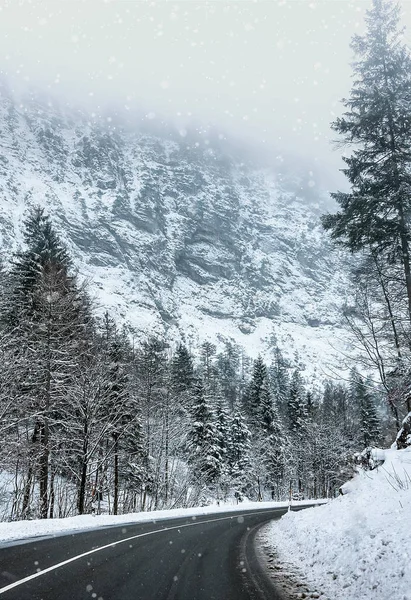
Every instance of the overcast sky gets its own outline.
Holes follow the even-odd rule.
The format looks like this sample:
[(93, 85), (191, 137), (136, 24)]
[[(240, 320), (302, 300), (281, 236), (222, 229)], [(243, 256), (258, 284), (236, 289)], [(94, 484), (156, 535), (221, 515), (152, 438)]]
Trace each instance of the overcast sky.
[[(184, 125), (185, 119), (195, 117), (270, 148), (275, 147), (318, 159), (332, 169), (339, 153), (331, 150), (330, 141), (334, 136), (328, 124), (340, 110), (339, 100), (350, 91), (351, 55), (349, 44), (352, 34), (363, 30), (364, 11), (371, 5), (370, 0), (244, 0), (178, 1), (160, 0), (156, 2), (131, 0), (0, 0), (0, 69), (15, 80), (40, 86), (71, 102), (88, 104), (90, 110), (95, 111), (115, 103), (127, 110), (141, 106), (150, 120), (165, 115)], [(404, 22), (409, 28), (407, 39), (411, 39), (411, 1), (403, 0)]]

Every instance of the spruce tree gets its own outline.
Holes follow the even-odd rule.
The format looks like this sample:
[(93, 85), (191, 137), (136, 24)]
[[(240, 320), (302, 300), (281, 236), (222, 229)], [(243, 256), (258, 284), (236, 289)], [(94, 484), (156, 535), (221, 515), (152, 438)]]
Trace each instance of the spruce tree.
[(192, 356), (185, 345), (180, 343), (177, 348), (172, 358), (170, 368), (170, 373), (171, 383), (175, 392), (178, 394), (189, 391), (193, 386), (195, 380)]
[(67, 390), (72, 381), (80, 351), (85, 323), (83, 294), (74, 277), (69, 271), (71, 264), (66, 250), (59, 240), (48, 217), (42, 208), (34, 208), (25, 223), (24, 237), (26, 248), (14, 257), (6, 293), (3, 298), (2, 315), (3, 332), (13, 340), (15, 361), (19, 368), (16, 374), (22, 407), (32, 426), (31, 440), (32, 444), (27, 476), (27, 486), (23, 493), (23, 513), (28, 510), (29, 491), (35, 467), (39, 478), (40, 516), (46, 519), (49, 509), (49, 475), (55, 435), (61, 428), (61, 416), (66, 404)]
[(276, 345), (273, 352), (274, 354), (274, 358), (270, 366), (269, 373), (271, 389), (281, 415), (283, 417), (286, 413), (286, 408), (290, 382), (289, 380), (287, 364), (279, 348)]
[(218, 444), (220, 451), (223, 469), (226, 468), (228, 461), (228, 455), (231, 444), (230, 418), (225, 399), (223, 397), (219, 397), (216, 402), (215, 417), (216, 440)]
[(402, 265), (404, 286), (408, 300), (408, 317), (411, 322), (410, 222), (408, 217), (411, 207), (411, 62), (409, 52), (402, 39), (402, 31), (399, 25), (399, 6), (390, 0), (373, 0), (372, 9), (366, 13), (367, 31), (364, 36), (354, 35), (352, 46), (357, 58), (354, 64), (354, 81), (350, 97), (342, 101), (347, 111), (333, 123), (334, 130), (340, 133), (344, 142), (355, 146), (352, 156), (344, 158), (347, 167), (343, 170), (351, 185), (351, 191), (347, 193), (339, 192), (332, 194), (340, 206), (339, 213), (323, 216), (323, 227), (331, 232), (332, 238), (354, 252), (367, 249), (376, 256), (386, 255), (389, 259)]
[(230, 432), (230, 445), (228, 454), (230, 469), (233, 476), (236, 477), (243, 475), (248, 466), (249, 457), (251, 433), (248, 427), (239, 403), (236, 403), (232, 414)]
[(174, 405), (179, 407), (181, 414), (189, 414), (192, 409), (193, 401), (193, 390), (195, 383), (195, 377), (192, 357), (185, 345), (179, 344), (171, 359), (169, 374), (171, 399)]
[(295, 434), (300, 434), (305, 428), (307, 421), (307, 411), (305, 393), (301, 376), (299, 370), (295, 368), (291, 379), (287, 404), (287, 411), (288, 425), (291, 432)]
[(355, 388), (357, 405), (358, 403), (360, 422), (360, 428), (362, 436), (362, 440), (365, 447), (377, 444), (380, 436), (380, 422), (371, 389), (370, 383), (365, 382), (363, 378), (359, 376), (357, 379)]
[(163, 400), (167, 393), (166, 387), (167, 381), (167, 370), (166, 345), (164, 341), (153, 336), (151, 336), (148, 340), (144, 341), (135, 358), (135, 375), (139, 382), (138, 390), (141, 404), (143, 421), (145, 428), (144, 434), (146, 443), (146, 450), (147, 456), (151, 456), (154, 442), (154, 430), (159, 411), (161, 411)]
[(267, 368), (260, 354), (254, 362), (252, 378), (244, 398), (245, 408), (250, 420), (250, 424), (256, 427), (260, 426), (262, 417), (261, 412), (263, 402), (267, 402), (267, 397), (271, 397), (270, 393)]
[(130, 378), (130, 350), (127, 338), (124, 333), (118, 331), (113, 319), (106, 312), (105, 316), (104, 339), (102, 347), (104, 358), (106, 362), (106, 376), (102, 392), (102, 400), (106, 410), (105, 421), (109, 424), (108, 431), (112, 439), (113, 473), (113, 514), (118, 515), (120, 482), (120, 444), (121, 438), (128, 430), (136, 417), (132, 408)]
[(2, 320), (6, 326), (12, 327), (18, 323), (19, 319), (18, 313), (22, 306), (27, 311), (34, 313), (36, 306), (34, 294), (39, 281), (46, 270), (49, 272), (53, 271), (62, 279), (67, 276), (68, 269), (72, 266), (66, 249), (59, 239), (48, 216), (42, 207), (33, 207), (24, 222), (23, 239), (26, 249), (18, 252), (12, 259), (12, 267), (8, 277), (10, 282), (9, 289), (9, 297), (4, 298), (5, 304), (3, 305)]
[(275, 496), (279, 497), (279, 489), (283, 479), (286, 459), (286, 450), (288, 445), (283, 425), (278, 410), (269, 392), (262, 395), (261, 410), (261, 428), (265, 442), (265, 446), (262, 460), (266, 468), (267, 474), (267, 483), (271, 490), (272, 500)]
[(211, 405), (209, 396), (204, 392), (204, 385), (202, 381), (197, 381), (195, 388), (196, 400), (193, 409), (193, 422), (188, 437), (189, 461), (191, 465), (195, 481), (207, 484), (211, 484), (216, 482), (221, 474), (223, 461), (222, 453), (217, 429), (215, 416)]
[(216, 381), (216, 370), (214, 361), (214, 357), (216, 353), (216, 346), (208, 341), (202, 343), (200, 351), (201, 363), (201, 368), (200, 370), (204, 385), (207, 390), (215, 389)]
[(238, 348), (230, 342), (225, 342), (225, 350), (217, 355), (217, 364), (219, 384), (222, 393), (227, 402), (230, 409), (232, 410), (236, 401), (238, 395), (239, 383), (240, 354)]

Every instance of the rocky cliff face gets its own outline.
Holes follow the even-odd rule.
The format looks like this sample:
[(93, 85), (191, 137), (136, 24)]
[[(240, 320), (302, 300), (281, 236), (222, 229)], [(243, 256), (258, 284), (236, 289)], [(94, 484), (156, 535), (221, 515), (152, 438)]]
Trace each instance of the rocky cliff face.
[(235, 157), (216, 143), (199, 143), (184, 132), (166, 137), (152, 135), (77, 112), (63, 111), (32, 98), (18, 103), (3, 85), (0, 89), (0, 225), (1, 243), (6, 255), (17, 247), (22, 216), (29, 205), (36, 203), (47, 206), (59, 231), (69, 247), (81, 275), (87, 277), (102, 309), (107, 308), (139, 330), (167, 331), (174, 337), (184, 336), (185, 340), (233, 338), (252, 355), (267, 350), (274, 335), (285, 352), (292, 355), (296, 349), (306, 362), (326, 361), (324, 354), (333, 354), (327, 341), (341, 330), (338, 307), (346, 284), (343, 268), (321, 229), (319, 218), (328, 199), (316, 186), (310, 174), (287, 174), (277, 169), (258, 168)]

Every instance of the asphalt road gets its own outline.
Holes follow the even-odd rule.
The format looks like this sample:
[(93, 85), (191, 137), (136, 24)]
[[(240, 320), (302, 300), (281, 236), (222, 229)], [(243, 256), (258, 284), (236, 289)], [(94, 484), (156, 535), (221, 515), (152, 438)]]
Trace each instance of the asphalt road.
[(253, 538), (258, 528), (264, 523), (285, 513), (285, 509), (267, 509), (267, 510), (221, 513), (206, 516), (172, 519), (112, 527), (50, 538), (0, 548), (0, 600), (224, 600), (280, 600), (281, 598), (265, 575), (254, 552)]

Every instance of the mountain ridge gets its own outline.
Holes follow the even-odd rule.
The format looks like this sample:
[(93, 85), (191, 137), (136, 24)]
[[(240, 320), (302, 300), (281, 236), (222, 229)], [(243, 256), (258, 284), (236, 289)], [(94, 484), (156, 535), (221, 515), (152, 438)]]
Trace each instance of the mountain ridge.
[[(20, 232), (23, 213), (33, 204), (45, 205), (72, 255), (81, 277), (88, 279), (101, 307), (109, 309), (120, 321), (127, 321), (137, 333), (155, 332), (194, 345), (201, 339), (230, 339), (243, 346), (251, 356), (269, 352), (274, 340), (292, 360), (296, 351), (305, 364), (325, 366), (333, 353), (328, 341), (341, 337), (342, 348), (346, 342), (340, 312), (348, 279), (342, 257), (334, 251), (319, 222), (319, 215), (329, 209), (329, 194), (319, 189), (312, 172), (302, 174), (285, 170), (277, 159), (277, 168), (260, 167), (235, 158), (212, 140), (181, 130), (167, 139), (131, 128), (121, 128), (108, 117), (104, 120), (77, 111), (63, 110), (32, 98), (20, 102), (2, 86), (0, 102), (0, 198), (3, 213), (0, 219), (1, 245), (7, 258), (21, 242)], [(337, 364), (335, 355), (329, 364)]]

